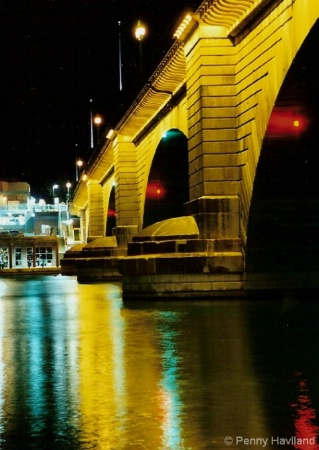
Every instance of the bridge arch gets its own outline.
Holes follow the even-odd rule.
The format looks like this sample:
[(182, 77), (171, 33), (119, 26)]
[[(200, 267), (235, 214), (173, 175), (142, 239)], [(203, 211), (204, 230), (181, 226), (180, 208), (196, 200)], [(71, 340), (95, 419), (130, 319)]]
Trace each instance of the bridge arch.
[(113, 228), (117, 227), (116, 226), (116, 218), (117, 214), (116, 213), (115, 192), (115, 182), (113, 181), (111, 189), (110, 193), (109, 191), (109, 196), (107, 204), (107, 208), (106, 229), (106, 236), (112, 236)]
[[(158, 159), (159, 159), (158, 152), (162, 154), (165, 139), (172, 141), (177, 139), (184, 142), (185, 151), (181, 162), (181, 173), (185, 174), (185, 162), (187, 162), (187, 136), (188, 132), (187, 121), (187, 105), (186, 96), (183, 94), (177, 103), (173, 105), (168, 109), (159, 113), (159, 117), (155, 117), (153, 121), (138, 134), (134, 137), (130, 136), (121, 136), (123, 151), (118, 143), (115, 144), (116, 152), (119, 156), (118, 161), (122, 162), (115, 164), (115, 178), (117, 182), (116, 191), (117, 205), (117, 226), (125, 226), (132, 223), (132, 216), (135, 220), (134, 224), (140, 230), (146, 226), (144, 222), (145, 202), (149, 177), (152, 176), (151, 171), (157, 165), (159, 168)], [(132, 186), (136, 186), (136, 200), (132, 202), (132, 189), (127, 190), (128, 183)], [(129, 164), (130, 168), (125, 173), (125, 177), (121, 176), (121, 169), (123, 170), (128, 163), (127, 154), (132, 160)], [(125, 218), (122, 212), (125, 208), (131, 211), (130, 217)], [(150, 214), (146, 213), (146, 223), (149, 224), (152, 219), (147, 219)], [(174, 177), (174, 173), (171, 169), (171, 176)], [(126, 201), (126, 191), (129, 194)], [(166, 134), (168, 138), (162, 138)], [(175, 136), (173, 140), (171, 136)], [(123, 156), (121, 159), (121, 152)], [(155, 159), (155, 165), (153, 163)]]
[(179, 130), (174, 128), (165, 132), (157, 147), (149, 168), (146, 189), (145, 188), (144, 203), (143, 228), (157, 222), (169, 218), (181, 216), (184, 214), (184, 204), (189, 200), (188, 171), (188, 144), (186, 136)]
[[(239, 92), (238, 97), (239, 104), (238, 113), (242, 116), (239, 120), (238, 137), (244, 136), (242, 147), (243, 151), (238, 160), (239, 165), (242, 161), (242, 181), (240, 190), (241, 204), (241, 234), (244, 247), (247, 240), (247, 234), (251, 203), (254, 190), (254, 182), (260, 157), (267, 134), (267, 128), (273, 111), (280, 99), (283, 87), (290, 70), (294, 66), (297, 53), (302, 50), (303, 45), (307, 47), (307, 37), (311, 38), (312, 32), (317, 34), (319, 11), (319, 3), (307, 1), (307, 9), (303, 1), (298, 0), (292, 1), (286, 1), (278, 2), (279, 6), (268, 16), (268, 20), (258, 26), (250, 33), (248, 41), (243, 40), (245, 50), (239, 46), (237, 70), (236, 68)], [(245, 75), (245, 71), (250, 59), (254, 61), (251, 75), (254, 79), (253, 88), (249, 85), (249, 76)]]
[(319, 56), (313, 51), (319, 41), (319, 23), (317, 22), (312, 28), (302, 44), (292, 63), (278, 94), (266, 131), (258, 161), (252, 194), (247, 235), (246, 268), (248, 272), (259, 271), (311, 271), (318, 262), (319, 238), (318, 230), (319, 212), (319, 154), (318, 150), (319, 126), (319, 107), (318, 103), (319, 93)]

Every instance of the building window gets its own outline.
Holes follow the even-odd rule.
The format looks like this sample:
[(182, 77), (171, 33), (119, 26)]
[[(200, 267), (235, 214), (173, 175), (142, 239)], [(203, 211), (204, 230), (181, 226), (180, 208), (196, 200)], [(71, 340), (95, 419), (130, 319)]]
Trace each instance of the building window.
[(36, 247), (36, 265), (39, 267), (44, 267), (50, 265), (51, 267), (52, 263), (53, 257), (53, 252), (52, 247)]
[(27, 247), (27, 263), (28, 267), (32, 267), (33, 265), (33, 248), (31, 247)]
[(15, 266), (22, 266), (22, 248), (14, 248), (14, 256)]
[(50, 235), (51, 227), (49, 225), (43, 224), (41, 226), (41, 234), (44, 235), (48, 235), (48, 236)]
[(6, 268), (9, 266), (8, 252), (8, 248), (4, 247), (0, 247), (0, 267), (1, 269)]
[(80, 229), (76, 228), (74, 228), (74, 241), (80, 241), (81, 238)]

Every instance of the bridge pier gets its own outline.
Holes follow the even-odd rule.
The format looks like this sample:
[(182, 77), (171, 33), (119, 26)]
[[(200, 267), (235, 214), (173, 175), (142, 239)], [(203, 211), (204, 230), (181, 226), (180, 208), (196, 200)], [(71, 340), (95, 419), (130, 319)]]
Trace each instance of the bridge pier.
[(122, 274), (123, 298), (167, 298), (200, 297), (235, 296), (242, 295), (244, 287), (244, 270), (240, 239), (235, 237), (202, 238), (194, 217), (189, 216), (164, 220), (152, 225), (136, 235), (128, 245), (128, 256), (120, 260), (120, 270)]
[(193, 216), (199, 228), (200, 237), (206, 239), (219, 239), (223, 240), (228, 239), (239, 239), (240, 230), (239, 223), (239, 197), (235, 195), (230, 195), (228, 196), (203, 196), (187, 203), (185, 207), (187, 215)]

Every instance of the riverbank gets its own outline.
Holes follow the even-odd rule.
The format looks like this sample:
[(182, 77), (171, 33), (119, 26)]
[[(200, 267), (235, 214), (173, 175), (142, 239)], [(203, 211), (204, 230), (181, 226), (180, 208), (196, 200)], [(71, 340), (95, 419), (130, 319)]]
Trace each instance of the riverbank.
[(3, 277), (9, 277), (13, 276), (13, 277), (21, 275), (25, 276), (46, 275), (58, 275), (62, 272), (60, 267), (32, 267), (30, 268), (10, 268), (0, 269), (0, 278)]

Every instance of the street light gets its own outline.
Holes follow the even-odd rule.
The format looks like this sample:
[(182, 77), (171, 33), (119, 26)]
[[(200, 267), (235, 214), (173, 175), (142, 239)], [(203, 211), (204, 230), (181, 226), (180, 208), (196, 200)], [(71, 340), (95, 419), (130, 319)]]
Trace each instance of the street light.
[(97, 128), (97, 145), (99, 142), (99, 128), (102, 122), (102, 120), (101, 116), (97, 115), (93, 118), (93, 121)]
[(71, 186), (72, 186), (70, 182), (69, 181), (66, 183), (67, 193), (67, 198), (66, 196), (67, 204), (68, 204), (70, 200), (70, 190)]
[(76, 162), (76, 181), (80, 180), (79, 179), (79, 172), (83, 166), (84, 162), (80, 159), (77, 159)]
[(59, 188), (60, 187), (56, 184), (55, 183), (52, 187), (52, 191), (53, 201), (54, 203), (55, 195), (55, 190)]
[(143, 23), (142, 23), (139, 19), (135, 28), (135, 36), (138, 41), (139, 41), (139, 45), (140, 63), (140, 72), (142, 72), (143, 61), (142, 52), (142, 42), (146, 34), (146, 28)]
[(69, 220), (69, 211), (70, 195), (70, 190), (71, 186), (72, 186), (70, 182), (68, 181), (66, 184), (67, 191), (66, 202), (67, 203), (66, 208), (67, 216), (67, 220)]

